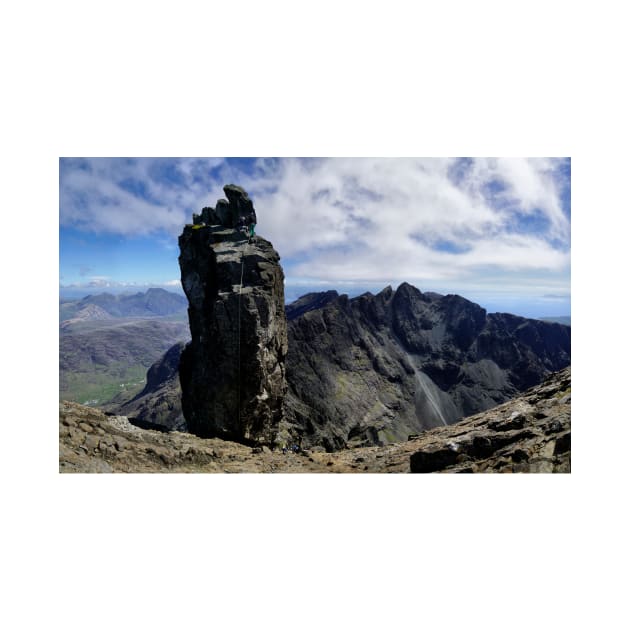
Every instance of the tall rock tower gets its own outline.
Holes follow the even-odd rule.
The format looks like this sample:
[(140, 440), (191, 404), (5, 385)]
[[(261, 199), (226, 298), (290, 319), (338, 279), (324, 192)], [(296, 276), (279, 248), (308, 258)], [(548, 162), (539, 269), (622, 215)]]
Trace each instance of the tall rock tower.
[(287, 350), (287, 326), (284, 308), (284, 276), (279, 256), (270, 242), (258, 236), (251, 238), (237, 228), (242, 217), (245, 223), (256, 221), (253, 205), (246, 192), (238, 186), (228, 185), (223, 188), (228, 200), (219, 200), (215, 208), (203, 208), (201, 215), (193, 215), (193, 224), (186, 225), (179, 239), (181, 279), (189, 304), (188, 313), (192, 340), (183, 351), (179, 367), (184, 417), (191, 432), (203, 437), (219, 437), (246, 443), (273, 444), (281, 417), (286, 390), (285, 361)]

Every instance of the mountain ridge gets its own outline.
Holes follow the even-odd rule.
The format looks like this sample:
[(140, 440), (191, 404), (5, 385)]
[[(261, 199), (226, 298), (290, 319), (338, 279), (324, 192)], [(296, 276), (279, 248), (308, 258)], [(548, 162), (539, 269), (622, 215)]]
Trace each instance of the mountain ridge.
[(91, 294), (77, 300), (66, 300), (60, 301), (60, 320), (63, 321), (79, 317), (82, 312), (92, 314), (94, 319), (98, 313), (111, 317), (161, 317), (184, 312), (187, 307), (187, 301), (184, 296), (158, 288), (149, 288), (146, 292), (127, 293), (116, 295), (108, 293)]
[[(305, 445), (320, 445), (331, 451), (344, 447), (402, 441), (431, 427), (449, 425), (464, 417), (504, 403), (571, 360), (568, 351), (561, 359), (545, 356), (545, 338), (559, 331), (566, 350), (570, 350), (570, 328), (556, 324), (547, 324), (510, 314), (490, 313), (461, 296), (423, 292), (406, 283), (397, 299), (393, 288), (387, 287), (375, 295), (368, 293), (352, 298), (333, 291), (306, 294), (287, 307), (289, 350), (287, 358), (287, 381), (289, 387), (281, 436), (284, 441), (301, 441)], [(143, 420), (169, 423), (151, 403), (151, 391), (145, 391)], [(154, 386), (160, 397), (168, 391), (170, 400), (178, 400), (179, 382), (173, 377)], [(459, 362), (475, 346), (482, 355), (477, 362), (469, 360)], [(448, 333), (457, 337), (457, 344), (438, 344)], [(353, 382), (357, 380), (370, 386), (353, 391)], [(525, 369), (512, 373), (519, 360)], [(323, 337), (328, 337), (328, 344), (313, 343)], [(418, 414), (429, 418), (429, 422), (418, 422)], [(419, 365), (417, 355), (423, 351), (425, 356)], [(392, 304), (396, 304), (399, 312), (391, 313)], [(334, 329), (345, 325), (342, 335)]]
[(331, 451), (349, 444), (381, 444), (405, 439), (410, 434), (447, 424), (502, 403), (541, 381), (547, 375), (570, 364), (570, 328), (508, 314), (487, 313), (482, 307), (460, 296), (423, 293), (408, 283), (402, 283), (395, 291), (389, 286), (376, 295), (368, 293), (352, 298), (345, 295), (331, 296), (320, 305), (321, 295), (301, 300), (299, 317), (289, 318), (289, 352), (287, 358), (287, 378), (289, 386), (285, 407), (287, 434), (301, 437), (306, 444), (322, 443)]

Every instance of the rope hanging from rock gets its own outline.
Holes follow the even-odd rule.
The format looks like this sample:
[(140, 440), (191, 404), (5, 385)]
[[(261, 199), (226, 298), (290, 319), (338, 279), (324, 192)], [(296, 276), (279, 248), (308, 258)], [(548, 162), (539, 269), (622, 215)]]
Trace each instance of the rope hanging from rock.
[(241, 353), (240, 349), (241, 327), (241, 298), (243, 282), (244, 260), (243, 252), (241, 252), (241, 269), (239, 289), (238, 308), (238, 320), (237, 343), (238, 365), (237, 403), (238, 413), (238, 421), (240, 427), (241, 416), (240, 412), (241, 400)]

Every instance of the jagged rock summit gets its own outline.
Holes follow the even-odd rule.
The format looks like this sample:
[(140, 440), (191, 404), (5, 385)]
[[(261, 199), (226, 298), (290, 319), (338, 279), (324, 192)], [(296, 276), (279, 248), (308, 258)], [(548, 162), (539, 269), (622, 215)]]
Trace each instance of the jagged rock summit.
[(215, 208), (203, 208), (201, 215), (193, 215), (193, 224), (186, 225), (179, 239), (181, 279), (189, 304), (188, 313), (192, 340), (182, 352), (179, 370), (182, 392), (182, 406), (188, 429), (200, 437), (217, 437), (246, 443), (273, 444), (282, 418), (284, 397), (286, 392), (285, 359), (287, 352), (287, 327), (284, 309), (284, 276), (279, 256), (270, 242), (257, 235), (248, 239), (237, 227), (257, 222), (252, 201), (242, 188), (231, 184), (223, 187), (227, 198), (218, 201)]
[(403, 282), (396, 290), (388, 287), (376, 295), (369, 293), (353, 298), (331, 292), (304, 296), (288, 308), (290, 350), (287, 359), (288, 393), (286, 399), (285, 419), (289, 432), (301, 437), (303, 446), (323, 445), (329, 452), (350, 446), (380, 445), (405, 440), (411, 435), (450, 424), (505, 402), (528, 388), (538, 384), (551, 373), (570, 365), (571, 340), (569, 327), (501, 313), (487, 313), (482, 307), (460, 296), (425, 293)]
[(242, 188), (233, 184), (227, 184), (223, 189), (228, 199), (221, 199), (217, 201), (216, 208), (204, 207), (200, 215), (193, 213), (193, 225), (219, 225), (229, 228), (234, 228), (238, 226), (240, 219), (244, 219), (253, 215), (253, 222), (257, 223), (255, 210), (253, 204), (246, 191)]

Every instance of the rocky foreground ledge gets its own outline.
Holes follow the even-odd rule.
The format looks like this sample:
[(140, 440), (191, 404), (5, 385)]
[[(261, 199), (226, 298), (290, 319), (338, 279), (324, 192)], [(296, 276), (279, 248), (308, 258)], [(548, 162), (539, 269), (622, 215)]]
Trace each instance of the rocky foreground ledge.
[(59, 471), (80, 473), (97, 472), (226, 472), (271, 472), (282, 473), (351, 472), (355, 473), (414, 472), (507, 472), (570, 473), (571, 430), (570, 425), (571, 391), (571, 372), (568, 368), (550, 376), (545, 382), (519, 397), (490, 410), (465, 419), (457, 424), (429, 430), (404, 442), (390, 445), (351, 449), (330, 453), (315, 450), (285, 454), (265, 447), (251, 447), (217, 438), (205, 439), (181, 432), (165, 433), (137, 428), (124, 416), (108, 416), (98, 410), (70, 402), (60, 402), (60, 425)]

